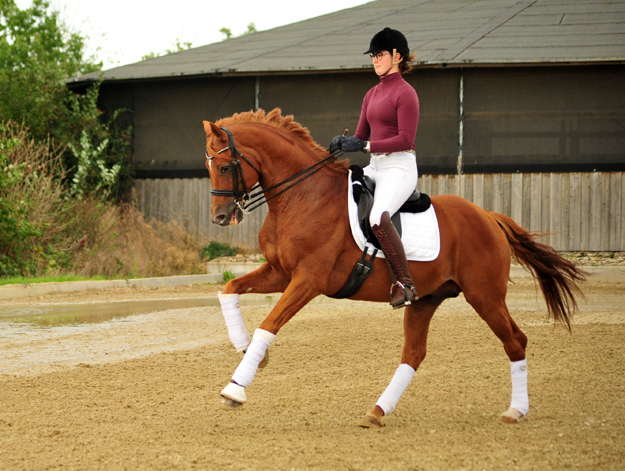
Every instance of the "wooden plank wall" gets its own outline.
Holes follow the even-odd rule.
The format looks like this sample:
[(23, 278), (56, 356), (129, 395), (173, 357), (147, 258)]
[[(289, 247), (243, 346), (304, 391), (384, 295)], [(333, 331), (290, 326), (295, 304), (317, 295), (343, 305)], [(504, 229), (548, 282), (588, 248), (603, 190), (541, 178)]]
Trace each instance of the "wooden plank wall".
[(191, 179), (157, 179), (135, 180), (135, 187), (138, 205), (147, 220), (155, 218), (162, 222), (177, 221), (192, 234), (203, 244), (213, 241), (223, 242), (233, 246), (254, 250), (258, 250), (258, 234), (267, 213), (267, 206), (263, 205), (245, 217), (242, 223), (236, 226), (221, 227), (210, 222), (210, 180), (206, 178), (193, 178)]
[(426, 175), (419, 178), (419, 191), (432, 195), (451, 193), (459, 195), (488, 210), (506, 214), (528, 230), (551, 233), (540, 240), (560, 251), (621, 252), (625, 250), (625, 172), (596, 172), (592, 173), (507, 174), (444, 175), (436, 176)]
[[(551, 245), (559, 251), (598, 251), (621, 252), (625, 250), (625, 172), (596, 172), (588, 173), (513, 174), (431, 175), (420, 176), (418, 185), (420, 190), (432, 196), (442, 194), (457, 194), (488, 210), (499, 212), (510, 216), (528, 230), (551, 233), (540, 241)], [(136, 180), (135, 185), (139, 207), (148, 220), (154, 218), (166, 222), (175, 219), (203, 243), (213, 240), (252, 250), (258, 249), (258, 233), (267, 213), (266, 205), (262, 206), (244, 218), (243, 223), (235, 227), (221, 227), (210, 223), (210, 179), (156, 179), (152, 180)]]

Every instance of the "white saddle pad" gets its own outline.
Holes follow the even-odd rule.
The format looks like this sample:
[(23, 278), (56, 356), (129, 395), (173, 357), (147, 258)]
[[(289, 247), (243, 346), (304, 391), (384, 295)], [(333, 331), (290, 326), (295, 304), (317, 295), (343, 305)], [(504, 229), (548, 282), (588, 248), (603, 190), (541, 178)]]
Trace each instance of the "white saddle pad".
[[(401, 237), (408, 261), (434, 261), (440, 253), (440, 236), (439, 227), (434, 207), (432, 204), (429, 209), (420, 213), (401, 213), (402, 236)], [(374, 246), (368, 242), (360, 227), (358, 219), (358, 207), (353, 198), (351, 175), (350, 171), (348, 182), (348, 208), (351, 230), (355, 241), (360, 249), (364, 250), (365, 246), (369, 247), (369, 253), (373, 252)], [(378, 250), (377, 257), (384, 257), (383, 252)]]

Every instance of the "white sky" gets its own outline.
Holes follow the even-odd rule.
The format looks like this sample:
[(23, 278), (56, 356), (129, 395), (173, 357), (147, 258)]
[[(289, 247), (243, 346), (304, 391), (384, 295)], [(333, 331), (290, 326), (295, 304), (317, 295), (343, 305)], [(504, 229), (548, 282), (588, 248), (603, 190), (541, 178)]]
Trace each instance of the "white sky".
[[(74, 30), (87, 38), (88, 54), (94, 55), (103, 62), (106, 69), (140, 61), (141, 57), (152, 52), (163, 54), (166, 49), (173, 49), (176, 42), (191, 42), (193, 48), (221, 41), (225, 37), (218, 31), (223, 27), (230, 28), (234, 36), (245, 32), (249, 23), (254, 22), (258, 32), (334, 12), (366, 3), (371, 0), (314, 0), (310, 1), (286, 0), (189, 0), (162, 1), (114, 0), (49, 0), (52, 7), (60, 12), (60, 18)], [(16, 0), (18, 7), (23, 10), (32, 4), (32, 0)]]

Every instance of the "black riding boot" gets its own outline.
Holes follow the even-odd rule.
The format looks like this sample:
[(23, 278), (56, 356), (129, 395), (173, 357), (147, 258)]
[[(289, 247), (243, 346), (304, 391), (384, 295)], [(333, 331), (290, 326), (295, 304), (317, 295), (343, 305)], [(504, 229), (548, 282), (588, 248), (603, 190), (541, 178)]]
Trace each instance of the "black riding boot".
[[(412, 301), (418, 299), (410, 273), (406, 256), (400, 237), (392, 223), (388, 212), (384, 212), (381, 217), (380, 225), (376, 225), (372, 226), (372, 230), (378, 240), (388, 262), (395, 276), (396, 282), (391, 288), (391, 306), (396, 309), (411, 304)], [(400, 289), (393, 290), (397, 285)]]

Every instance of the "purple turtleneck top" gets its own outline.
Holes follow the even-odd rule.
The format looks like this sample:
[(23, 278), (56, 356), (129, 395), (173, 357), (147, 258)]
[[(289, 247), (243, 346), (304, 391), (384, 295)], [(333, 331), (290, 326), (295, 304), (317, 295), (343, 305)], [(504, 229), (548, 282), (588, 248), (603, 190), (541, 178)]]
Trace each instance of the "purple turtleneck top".
[(419, 115), (419, 101), (418, 96), (414, 88), (404, 80), (401, 73), (393, 73), (381, 78), (381, 82), (367, 92), (364, 98), (360, 117), (356, 132), (354, 136), (365, 141), (370, 141), (370, 152), (375, 153), (387, 153), (405, 151), (415, 148), (414, 143), (416, 135)]

